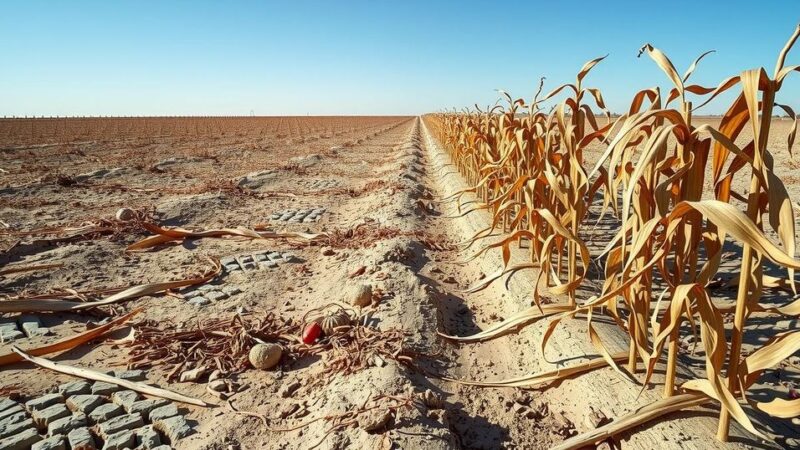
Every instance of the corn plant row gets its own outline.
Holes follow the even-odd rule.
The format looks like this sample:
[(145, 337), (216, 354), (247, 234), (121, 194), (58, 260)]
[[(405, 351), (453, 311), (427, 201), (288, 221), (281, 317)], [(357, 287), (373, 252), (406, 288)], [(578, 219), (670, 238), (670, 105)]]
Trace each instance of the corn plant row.
[[(542, 352), (560, 323), (579, 315), (587, 319), (589, 339), (601, 357), (563, 369), (495, 382), (470, 382), (482, 386), (531, 386), (609, 366), (622, 373), (642, 371), (647, 386), (660, 360), (666, 363), (663, 399), (595, 431), (569, 439), (560, 448), (580, 448), (669, 413), (707, 403), (720, 404), (718, 440), (727, 441), (731, 417), (756, 436), (765, 438), (744, 412), (743, 403), (772, 416), (783, 418), (800, 416), (800, 400), (753, 401), (746, 394), (764, 370), (774, 366), (800, 349), (800, 329), (779, 334), (743, 358), (741, 341), (750, 314), (800, 315), (800, 299), (770, 308), (760, 303), (764, 289), (783, 288), (795, 291), (794, 272), (800, 265), (795, 256), (795, 223), (792, 203), (783, 181), (773, 172), (774, 158), (768, 146), (771, 121), (777, 107), (793, 119), (787, 142), (790, 154), (796, 130), (796, 118), (792, 109), (775, 101), (785, 78), (800, 68), (784, 63), (800, 32), (800, 25), (780, 52), (772, 76), (763, 68), (746, 70), (711, 87), (690, 83), (690, 78), (708, 52), (699, 56), (681, 75), (663, 51), (647, 44), (639, 52), (650, 57), (673, 85), (666, 93), (657, 87), (638, 91), (624, 114), (612, 120), (600, 90), (586, 85), (587, 75), (604, 57), (591, 60), (582, 67), (573, 83), (564, 84), (543, 95), (542, 84), (530, 103), (502, 92), (506, 105), (468, 111), (426, 115), (425, 120), (471, 187), (445, 200), (456, 201), (461, 215), (484, 209), (492, 215), (491, 225), (462, 244), (466, 250), (501, 231), (503, 238), (480, 248), (472, 258), (500, 249), (504, 267), (468, 290), (475, 293), (501, 278), (532, 268), (537, 275), (531, 307), (473, 336), (447, 336), (454, 341), (471, 342), (487, 340), (547, 317), (549, 321), (541, 345)], [(711, 299), (709, 287), (719, 274), (726, 239), (742, 246), (739, 275), (729, 282), (738, 284), (736, 301), (725, 305)], [(705, 375), (676, 385), (676, 361), (681, 333), (698, 330), (705, 355)], [(615, 216), (621, 226), (603, 249), (592, 254), (584, 240), (593, 225), (588, 214), (592, 206)], [(630, 337), (627, 352), (611, 353), (591, 321), (593, 316), (607, 314)], [(738, 93), (717, 127), (695, 123), (693, 112), (728, 91)], [(587, 287), (587, 275), (593, 260), (603, 265), (602, 284), (591, 298), (578, 302), (578, 289)], [(511, 264), (511, 247), (526, 245), (530, 250), (526, 261)], [(786, 278), (769, 277), (763, 272), (766, 259), (786, 270)], [(584, 153), (591, 144), (603, 150), (593, 167), (587, 166)], [(478, 204), (463, 212), (460, 199), (468, 192), (475, 194)], [(736, 176), (750, 181), (744, 193), (733, 189)], [(730, 338), (726, 337), (723, 315), (734, 314)], [(766, 237), (768, 227), (778, 236), (779, 246)], [(542, 302), (544, 289), (560, 302)], [(544, 104), (556, 103), (545, 112)]]

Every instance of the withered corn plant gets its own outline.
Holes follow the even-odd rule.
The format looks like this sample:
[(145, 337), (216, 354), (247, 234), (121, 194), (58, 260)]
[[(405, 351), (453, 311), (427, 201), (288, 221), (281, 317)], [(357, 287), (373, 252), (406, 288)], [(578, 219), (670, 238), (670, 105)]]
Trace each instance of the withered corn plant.
[[(771, 78), (764, 69), (747, 70), (710, 88), (687, 83), (705, 52), (681, 76), (664, 53), (648, 44), (641, 49), (661, 68), (673, 85), (665, 99), (657, 87), (637, 92), (627, 113), (599, 127), (592, 110), (581, 101), (589, 93), (599, 108), (605, 110), (599, 90), (581, 88), (583, 77), (602, 57), (588, 63), (581, 71), (575, 84), (564, 85), (528, 105), (527, 114), (517, 114), (526, 105), (522, 100), (510, 101), (508, 110), (430, 116), (426, 118), (457, 165), (493, 216), (492, 226), (473, 237), (470, 244), (486, 237), (501, 223), (508, 235), (480, 251), (479, 255), (492, 248), (502, 247), (505, 269), (473, 288), (478, 291), (505, 274), (524, 268), (537, 268), (552, 292), (567, 298), (543, 311), (536, 288), (535, 305), (463, 341), (487, 340), (549, 314), (560, 314), (549, 323), (541, 343), (544, 348), (560, 322), (580, 314), (587, 316), (589, 339), (603, 357), (563, 369), (495, 382), (467, 382), (484, 386), (525, 386), (553, 381), (609, 365), (621, 371), (618, 362), (627, 361), (628, 370), (635, 373), (639, 359), (645, 367), (644, 385), (648, 384), (666, 348), (665, 398), (592, 432), (570, 439), (557, 448), (579, 448), (674, 411), (712, 402), (720, 403), (719, 440), (727, 440), (731, 416), (750, 432), (763, 437), (744, 412), (740, 400), (769, 415), (786, 418), (800, 416), (800, 400), (750, 401), (746, 392), (763, 372), (800, 349), (800, 330), (781, 333), (743, 359), (742, 340), (748, 316), (754, 312), (795, 316), (800, 314), (800, 299), (778, 309), (760, 304), (763, 289), (778, 287), (794, 289), (794, 271), (800, 264), (795, 258), (795, 231), (793, 206), (783, 183), (773, 170), (774, 158), (768, 146), (772, 114), (777, 105), (794, 120), (787, 143), (791, 153), (797, 123), (793, 110), (774, 101), (785, 78), (800, 66), (785, 66), (786, 57), (800, 34), (799, 26), (780, 54)], [(597, 192), (603, 190), (602, 210), (612, 209), (620, 220), (620, 229), (599, 255), (591, 255), (581, 239), (581, 226)], [(735, 304), (724, 304), (711, 299), (709, 284), (718, 276), (725, 241), (737, 242), (743, 249), (739, 277), (728, 282), (739, 285)], [(684, 321), (693, 333), (698, 327), (705, 356), (705, 376), (676, 384), (678, 342)], [(694, 109), (686, 94), (698, 96), (701, 107), (737, 85), (742, 90), (716, 127), (693, 124)], [(593, 314), (607, 314), (630, 336), (629, 352), (611, 355), (592, 323)], [(590, 255), (605, 263), (604, 282), (598, 295), (578, 304), (574, 293), (584, 282)], [(531, 262), (509, 267), (511, 243), (530, 240)], [(585, 170), (583, 151), (595, 139), (606, 146), (592, 171)], [(539, 105), (566, 88), (573, 94), (545, 115)], [(787, 270), (786, 280), (764, 275), (764, 257)], [(726, 340), (723, 313), (734, 313), (730, 342)], [(738, 177), (750, 180), (747, 192), (736, 192), (733, 181)], [(748, 127), (753, 137), (741, 147), (737, 145)], [(778, 236), (780, 247), (767, 238), (767, 227)]]
[[(458, 200), (465, 192), (474, 192), (483, 202), (468, 212), (486, 208), (493, 214), (492, 224), (467, 241), (467, 247), (487, 237), (502, 224), (506, 237), (479, 250), (472, 258), (478, 257), (490, 249), (502, 248), (504, 267), (468, 291), (475, 292), (485, 288), (501, 277), (523, 269), (538, 268), (540, 276), (533, 296), (536, 312), (526, 321), (577, 308), (575, 291), (585, 278), (590, 260), (589, 250), (581, 239), (580, 226), (584, 223), (588, 208), (602, 182), (589, 183), (583, 155), (584, 149), (595, 140), (604, 140), (612, 124), (599, 89), (582, 87), (583, 80), (592, 68), (604, 58), (597, 58), (584, 65), (574, 83), (559, 86), (540, 99), (542, 84), (533, 100), (527, 107), (523, 100), (514, 100), (505, 93), (509, 108), (494, 107), (487, 113), (450, 114), (438, 116), (431, 126), (446, 145), (455, 164), (468, 180), (476, 183), (473, 188), (456, 193), (452, 198)], [(511, 246), (524, 240), (529, 242), (530, 260), (524, 263), (509, 266)], [(538, 285), (543, 282), (554, 295), (567, 295), (565, 304), (542, 305)], [(540, 104), (555, 97), (562, 92), (571, 93), (548, 114), (540, 110)], [(471, 341), (488, 339), (509, 328), (506, 323), (499, 329), (487, 330), (477, 335), (457, 339)], [(606, 125), (600, 126), (592, 109), (585, 101), (588, 96), (606, 115)]]

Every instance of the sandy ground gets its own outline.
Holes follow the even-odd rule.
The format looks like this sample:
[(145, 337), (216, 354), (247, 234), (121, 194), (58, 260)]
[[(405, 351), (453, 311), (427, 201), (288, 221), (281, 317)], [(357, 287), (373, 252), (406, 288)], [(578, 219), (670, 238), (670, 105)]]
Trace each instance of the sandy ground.
[[(0, 142), (0, 218), (7, 226), (1, 237), (0, 268), (60, 263), (61, 267), (0, 277), (0, 295), (11, 298), (68, 289), (88, 291), (184, 278), (209, 266), (202, 256), (222, 258), (265, 251), (292, 256), (274, 268), (224, 273), (210, 284), (242, 291), (204, 306), (190, 304), (191, 289), (176, 290), (173, 295), (150, 296), (82, 313), (37, 314), (52, 335), (19, 339), (13, 343), (28, 348), (86, 330), (90, 323), (140, 306), (145, 310), (132, 322), (187, 329), (215, 320), (270, 315), (299, 323), (306, 312), (336, 302), (351, 304), (353, 287), (368, 283), (376, 293), (371, 305), (352, 309), (368, 316), (370, 327), (386, 333), (397, 328), (406, 332), (403, 344), (412, 361), (370, 357), (367, 365), (346, 375), (333, 367), (333, 351), (284, 357), (276, 369), (266, 371), (250, 369), (226, 375), (236, 386), (230, 400), (235, 408), (255, 415), (237, 414), (207, 391), (206, 377), (197, 382), (169, 381), (169, 370), (156, 362), (147, 369), (150, 382), (221, 405), (213, 408), (185, 407), (196, 433), (171, 445), (178, 448), (306, 449), (311, 448), (548, 448), (572, 434), (592, 428), (580, 391), (592, 385), (578, 381), (556, 386), (546, 392), (468, 387), (437, 379), (431, 373), (466, 379), (501, 379), (541, 370), (535, 332), (516, 334), (482, 344), (454, 346), (437, 337), (437, 331), (460, 335), (471, 334), (513, 313), (531, 300), (498, 283), (477, 294), (462, 293), (486, 274), (481, 263), (455, 264), (473, 254), (453, 245), (470, 237), (451, 210), (437, 202), (452, 188), (434, 159), (439, 154), (419, 118), (399, 118), (295, 119), (292, 126), (270, 124), (266, 133), (253, 123), (221, 136), (160, 135), (163, 128), (150, 122), (147, 137), (112, 138), (122, 128), (64, 143), (58, 133), (5, 134), (7, 142)], [(17, 232), (111, 219), (121, 206), (147, 212), (158, 225), (203, 229), (265, 224), (274, 231), (327, 232), (338, 239), (311, 242), (271, 239), (204, 238), (132, 253), (124, 247), (150, 234), (136, 227), (118, 229), (113, 234), (57, 240), (58, 235), (21, 235)], [(55, 361), (102, 370), (130, 366), (130, 344), (104, 340), (53, 357)], [(71, 378), (25, 364), (1, 368), (0, 391), (35, 397)], [(662, 446), (675, 449), (697, 437), (690, 418), (661, 430), (677, 435)], [(278, 212), (324, 208), (317, 222), (274, 222)], [(758, 388), (784, 394), (796, 377), (789, 366), (774, 380), (765, 380)], [(383, 406), (354, 416), (368, 401), (382, 395), (418, 401), (397, 407)], [(631, 406), (609, 397), (596, 407), (610, 417)], [(793, 162), (776, 167), (793, 193), (800, 184), (792, 176)], [(788, 420), (769, 427), (778, 440), (792, 436)], [(753, 446), (753, 441), (739, 440), (730, 446)], [(687, 351), (685, 365), (699, 364)], [(125, 338), (126, 329), (111, 337)], [(574, 340), (586, 340), (575, 330)], [(369, 418), (381, 423), (369, 427)]]

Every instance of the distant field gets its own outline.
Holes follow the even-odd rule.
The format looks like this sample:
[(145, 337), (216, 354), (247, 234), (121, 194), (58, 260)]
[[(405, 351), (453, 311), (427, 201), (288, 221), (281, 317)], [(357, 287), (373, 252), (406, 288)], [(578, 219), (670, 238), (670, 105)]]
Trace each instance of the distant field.
[(399, 118), (392, 116), (385, 117), (377, 116), (351, 117), (344, 116), (288, 116), (284, 117), (131, 117), (109, 118), (96, 117), (86, 118), (0, 118), (0, 147), (6, 148), (13, 146), (64, 143), (92, 140), (118, 140), (128, 138), (135, 139), (165, 137), (177, 138), (191, 136), (210, 136), (217, 137), (228, 136), (243, 137), (262, 136), (283, 139), (313, 140), (323, 137), (333, 137), (360, 129), (394, 121)]

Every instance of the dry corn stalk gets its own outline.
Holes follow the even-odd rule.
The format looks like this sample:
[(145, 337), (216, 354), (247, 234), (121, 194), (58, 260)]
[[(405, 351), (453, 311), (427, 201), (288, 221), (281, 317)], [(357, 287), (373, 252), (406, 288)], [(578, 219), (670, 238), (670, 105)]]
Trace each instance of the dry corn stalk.
[[(609, 365), (619, 370), (618, 361), (626, 359), (632, 372), (640, 359), (644, 364), (647, 383), (667, 347), (666, 398), (594, 434), (570, 440), (563, 448), (577, 448), (670, 412), (714, 400), (721, 404), (719, 439), (726, 440), (730, 416), (756, 435), (760, 435), (745, 414), (736, 397), (749, 402), (745, 393), (763, 371), (800, 349), (800, 338), (792, 331), (778, 336), (742, 360), (741, 339), (747, 316), (753, 312), (794, 315), (800, 313), (800, 300), (776, 309), (759, 305), (762, 289), (772, 286), (794, 289), (795, 251), (793, 206), (783, 182), (773, 171), (773, 157), (767, 145), (773, 107), (782, 108), (794, 121), (787, 140), (790, 153), (797, 125), (792, 109), (774, 102), (785, 77), (800, 67), (784, 65), (787, 55), (800, 33), (799, 26), (781, 53), (771, 79), (762, 68), (725, 79), (713, 88), (687, 83), (705, 52), (681, 76), (664, 53), (648, 44), (642, 48), (666, 74), (674, 86), (663, 100), (657, 87), (637, 92), (626, 115), (584, 133), (581, 114), (591, 126), (594, 115), (580, 104), (582, 92), (590, 92), (602, 109), (600, 92), (580, 89), (581, 78), (599, 59), (585, 65), (575, 85), (564, 85), (544, 97), (544, 101), (569, 86), (575, 94), (547, 115), (538, 110), (541, 102), (535, 98), (524, 115), (518, 112), (526, 103), (509, 99), (510, 108), (425, 117), (458, 168), (473, 187), (451, 197), (458, 202), (466, 192), (475, 193), (481, 203), (469, 211), (485, 209), (492, 213), (492, 225), (469, 240), (466, 247), (485, 238), (501, 225), (507, 236), (479, 251), (476, 257), (493, 248), (502, 248), (504, 268), (467, 292), (481, 290), (502, 276), (535, 267), (556, 294), (565, 294), (567, 302), (542, 311), (537, 290), (534, 294), (535, 305), (474, 336), (453, 339), (478, 342), (511, 331), (549, 314), (559, 314), (546, 329), (542, 343), (543, 350), (559, 323), (580, 313), (588, 318), (590, 339), (603, 358), (556, 371), (496, 382), (469, 382), (477, 385), (522, 386), (547, 382)], [(598, 295), (578, 305), (573, 300), (575, 291), (585, 280), (576, 267), (578, 251), (582, 260), (590, 255), (581, 240), (581, 226), (595, 193), (603, 193), (601, 217), (610, 208), (619, 219), (620, 229), (600, 254), (592, 256), (605, 262), (604, 284)], [(723, 243), (729, 238), (744, 247), (735, 307), (717, 306), (706, 289), (720, 270)], [(699, 328), (706, 357), (706, 377), (688, 380), (676, 388), (675, 364), (681, 322)], [(693, 104), (685, 98), (688, 93), (701, 97), (699, 108), (738, 84), (742, 91), (724, 115), (718, 127), (693, 125)], [(628, 356), (609, 353), (592, 324), (592, 315), (608, 313), (631, 338)], [(753, 404), (774, 417), (800, 416), (800, 400), (778, 400)], [(582, 147), (595, 138), (607, 146), (592, 171), (583, 170)], [(530, 240), (531, 262), (509, 266), (511, 243)], [(763, 275), (763, 257), (788, 270), (786, 281)], [(723, 309), (736, 311), (729, 351), (721, 313)], [(748, 192), (735, 192), (732, 181), (737, 174), (751, 178)], [(754, 138), (741, 148), (735, 144), (749, 122)], [(767, 225), (779, 236), (780, 248), (765, 236)], [(745, 214), (735, 207), (735, 200), (747, 204)], [(561, 278), (566, 255), (567, 279)]]

